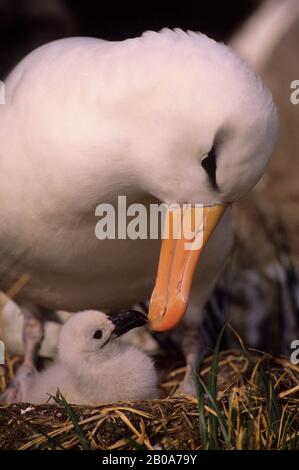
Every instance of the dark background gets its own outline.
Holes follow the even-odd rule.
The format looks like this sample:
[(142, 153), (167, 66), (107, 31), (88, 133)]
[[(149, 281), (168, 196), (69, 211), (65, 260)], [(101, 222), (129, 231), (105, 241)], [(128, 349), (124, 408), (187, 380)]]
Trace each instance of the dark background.
[(66, 2), (79, 19), (81, 34), (90, 34), (96, 36), (101, 36), (107, 39), (123, 39), (129, 36), (137, 36), (147, 29), (158, 30), (165, 26), (172, 28), (177, 27), (184, 29), (199, 30), (220, 40), (227, 39), (230, 33), (236, 26), (243, 19), (250, 13), (257, 2), (252, 0), (227, 1), (211, 0), (199, 0), (195, 2), (186, 1), (174, 2), (147, 2), (140, 1), (139, 6), (134, 6), (134, 2), (124, 2), (124, 6), (120, 6), (115, 2), (111, 3), (111, 8), (103, 14), (103, 2), (95, 1), (88, 2), (84, 1), (74, 2), (70, 0)]
[(172, 28), (177, 27), (203, 32), (218, 40), (227, 41), (232, 33), (236, 30), (260, 2), (259, 0), (206, 0), (169, 2), (165, 1), (157, 2), (130, 2), (91, 0), (0, 0), (0, 78), (4, 78), (13, 66), (29, 52), (38, 46), (52, 40), (73, 35), (98, 37), (111, 40), (118, 40), (140, 35), (144, 31), (149, 29), (158, 30), (166, 26)]

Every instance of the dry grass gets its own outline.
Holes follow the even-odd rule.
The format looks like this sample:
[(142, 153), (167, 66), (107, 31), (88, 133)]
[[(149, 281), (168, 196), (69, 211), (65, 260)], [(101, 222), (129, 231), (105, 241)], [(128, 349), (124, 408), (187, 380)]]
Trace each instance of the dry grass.
[[(33, 405), (21, 404), (0, 406), (0, 448), (5, 449), (140, 449), (185, 449), (194, 450), (206, 448), (257, 449), (286, 449), (299, 448), (299, 367), (292, 364), (284, 358), (275, 358), (269, 355), (255, 351), (245, 351), (229, 350), (215, 355), (205, 360), (200, 376), (207, 391), (198, 398), (185, 395), (172, 395), (184, 373), (184, 368), (175, 369), (166, 376), (161, 385), (166, 397), (150, 401), (127, 402), (95, 407), (70, 406), (59, 396), (61, 406), (55, 405)], [(210, 385), (216, 363), (218, 370), (218, 381), (217, 392), (213, 400)], [(14, 368), (18, 360), (12, 359), (8, 361), (7, 378), (2, 377), (2, 389), (5, 385), (5, 380), (12, 377)]]

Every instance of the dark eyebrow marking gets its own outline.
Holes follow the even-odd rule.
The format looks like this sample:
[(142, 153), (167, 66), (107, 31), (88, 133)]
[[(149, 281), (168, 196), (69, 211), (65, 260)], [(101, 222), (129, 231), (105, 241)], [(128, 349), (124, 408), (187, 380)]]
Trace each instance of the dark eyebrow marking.
[(216, 177), (216, 172), (217, 166), (216, 161), (217, 159), (215, 145), (214, 147), (214, 144), (212, 148), (208, 154), (201, 162), (202, 167), (203, 167), (208, 175), (211, 184), (214, 189), (218, 190), (218, 187)]

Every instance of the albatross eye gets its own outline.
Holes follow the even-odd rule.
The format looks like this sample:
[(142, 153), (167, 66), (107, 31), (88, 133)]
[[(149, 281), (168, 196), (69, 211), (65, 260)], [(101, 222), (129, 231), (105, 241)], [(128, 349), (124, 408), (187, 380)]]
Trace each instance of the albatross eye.
[(214, 189), (218, 189), (218, 187), (216, 179), (216, 167), (217, 169), (216, 160), (216, 151), (214, 145), (206, 157), (201, 160), (201, 164), (202, 166), (205, 170), (209, 178), (209, 180), (211, 184)]
[(96, 330), (93, 335), (93, 338), (96, 339), (101, 339), (102, 337), (102, 331), (100, 330)]

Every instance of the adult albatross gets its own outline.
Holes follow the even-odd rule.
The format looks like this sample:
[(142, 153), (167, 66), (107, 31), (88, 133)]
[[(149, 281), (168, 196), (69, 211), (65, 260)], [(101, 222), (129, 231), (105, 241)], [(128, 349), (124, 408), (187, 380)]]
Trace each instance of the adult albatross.
[[(3, 397), (8, 401), (22, 399), (22, 393), (33, 369), (33, 362), (42, 337), (42, 317), (45, 310), (58, 309), (77, 311), (97, 307), (103, 310), (119, 309), (148, 298), (153, 288), (149, 317), (153, 329), (162, 331), (176, 326), (183, 318), (186, 326), (185, 351), (188, 367), (182, 389), (189, 391), (191, 371), (199, 361), (201, 345), (197, 336), (200, 312), (207, 300), (232, 246), (232, 229), (229, 205), (253, 188), (263, 173), (274, 147), (277, 133), (277, 114), (270, 93), (251, 69), (227, 47), (199, 33), (165, 29), (160, 32), (146, 32), (141, 37), (118, 42), (109, 42), (91, 38), (71, 38), (56, 41), (38, 48), (22, 60), (11, 73), (5, 83), (6, 102), (0, 109), (0, 190), (1, 212), (0, 241), (1, 253), (1, 289), (7, 290), (26, 273), (31, 277), (16, 298), (24, 313), (25, 358), (13, 384)], [(118, 195), (126, 195), (128, 204), (138, 201), (148, 207), (151, 202), (200, 204), (204, 206), (203, 249), (183, 250), (184, 238), (163, 240), (158, 270), (160, 243), (154, 239), (136, 239), (98, 240), (95, 236), (95, 209), (99, 203), (115, 203)], [(169, 212), (169, 217), (181, 217), (181, 209)], [(190, 213), (193, 218), (196, 208), (192, 207)]]

